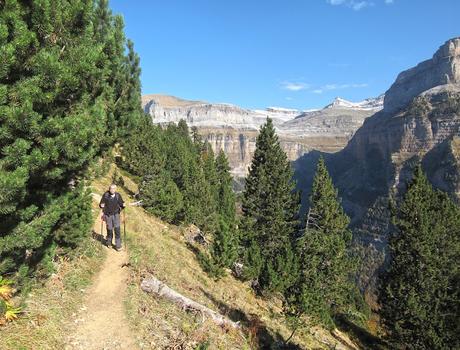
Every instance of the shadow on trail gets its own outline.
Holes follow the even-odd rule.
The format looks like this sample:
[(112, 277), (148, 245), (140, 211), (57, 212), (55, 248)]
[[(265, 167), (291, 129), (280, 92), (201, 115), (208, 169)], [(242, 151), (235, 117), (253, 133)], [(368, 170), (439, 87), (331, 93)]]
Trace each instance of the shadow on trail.
[(106, 240), (104, 236), (100, 233), (96, 232), (93, 228), (92, 233), (92, 238), (104, 245), (105, 245)]

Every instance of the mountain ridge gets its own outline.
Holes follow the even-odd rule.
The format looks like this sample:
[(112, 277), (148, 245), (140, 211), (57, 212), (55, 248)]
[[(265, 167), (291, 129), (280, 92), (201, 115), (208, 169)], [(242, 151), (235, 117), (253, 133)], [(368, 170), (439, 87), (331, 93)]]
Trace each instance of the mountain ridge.
[(228, 155), (232, 173), (236, 177), (244, 177), (247, 173), (255, 147), (255, 142), (260, 126), (266, 121), (267, 116), (272, 119), (281, 141), (284, 150), (287, 154), (289, 159), (294, 161), (305, 153), (315, 149), (327, 152), (335, 152), (343, 148), (354, 133), (362, 124), (365, 119), (381, 108), (382, 96), (358, 102), (353, 102), (342, 99), (334, 105), (330, 104), (321, 109), (301, 111), (282, 107), (268, 107), (264, 110), (257, 109), (253, 110), (242, 108), (233, 104), (211, 103), (200, 101), (188, 101), (172, 96), (156, 95), (143, 95), (143, 110), (150, 115), (154, 124), (178, 123), (183, 118), (190, 127), (197, 127), (198, 132), (208, 141), (215, 152), (222, 150)]
[[(404, 194), (416, 166), (420, 163), (429, 180), (434, 187), (449, 193), (460, 200), (460, 161), (459, 157), (460, 131), (460, 80), (451, 79), (445, 84), (446, 79), (445, 72), (454, 72), (459, 66), (460, 50), (450, 50), (459, 46), (460, 38), (453, 38), (442, 45), (437, 52), (451, 52), (452, 56), (439, 61), (440, 67), (424, 64), (421, 68), (429, 66), (432, 76), (426, 76), (421, 86), (412, 87), (411, 84), (419, 84), (418, 75), (413, 72), (420, 68), (420, 64), (398, 75), (395, 81), (385, 94), (384, 108), (365, 120), (362, 126), (357, 130), (344, 149), (334, 154), (311, 152), (298, 159), (295, 163), (295, 176), (306, 199), (313, 180), (313, 170), (319, 156), (323, 156), (342, 200), (343, 207), (352, 220), (354, 238), (363, 248), (363, 257), (367, 272), (361, 279), (361, 289), (369, 288), (374, 295), (376, 274), (387, 259), (387, 244), (391, 226), (388, 200), (392, 196), (396, 201)], [(397, 94), (404, 86), (406, 94)], [(452, 67), (446, 67), (447, 61)]]

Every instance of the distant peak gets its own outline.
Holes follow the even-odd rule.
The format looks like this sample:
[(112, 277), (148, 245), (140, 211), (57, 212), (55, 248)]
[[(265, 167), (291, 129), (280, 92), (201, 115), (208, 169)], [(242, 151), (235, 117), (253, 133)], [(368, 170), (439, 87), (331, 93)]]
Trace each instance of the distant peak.
[(433, 56), (433, 60), (443, 59), (444, 58), (451, 57), (460, 56), (460, 37), (456, 37), (446, 41), (443, 45), (442, 44)]
[(299, 110), (295, 109), (281, 107), (271, 106), (269, 107), (267, 107), (266, 110), (270, 112), (281, 113), (299, 113)]
[(383, 94), (375, 98), (369, 98), (359, 102), (353, 102), (340, 97), (336, 97), (332, 102), (324, 108), (338, 108), (361, 109), (367, 109), (365, 110), (374, 109), (381, 109), (383, 106), (383, 102), (384, 96)]
[(384, 108), (388, 112), (394, 112), (404, 107), (410, 103), (412, 99), (420, 94), (433, 88), (445, 85), (450, 86), (456, 84), (460, 84), (460, 51), (460, 37), (456, 37), (445, 41), (434, 54), (432, 58), (421, 62), (416, 66), (404, 71), (399, 74), (394, 82), (386, 93)]

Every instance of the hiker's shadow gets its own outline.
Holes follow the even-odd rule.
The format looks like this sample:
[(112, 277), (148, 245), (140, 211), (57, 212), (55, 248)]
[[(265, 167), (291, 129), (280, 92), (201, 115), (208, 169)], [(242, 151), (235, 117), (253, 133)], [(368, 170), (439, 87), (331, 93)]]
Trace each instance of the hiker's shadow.
[(92, 238), (101, 243), (101, 244), (105, 244), (106, 240), (104, 236), (101, 234), (97, 232), (93, 229), (92, 232)]

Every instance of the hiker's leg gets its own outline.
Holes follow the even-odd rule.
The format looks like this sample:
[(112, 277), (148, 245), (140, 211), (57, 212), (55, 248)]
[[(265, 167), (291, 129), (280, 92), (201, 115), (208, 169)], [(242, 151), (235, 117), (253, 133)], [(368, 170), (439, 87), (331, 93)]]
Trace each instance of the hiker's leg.
[(115, 236), (115, 241), (116, 247), (117, 249), (121, 248), (121, 240), (120, 219), (120, 215), (115, 213), (113, 223), (114, 224)]
[(107, 233), (106, 244), (107, 246), (111, 246), (113, 237), (113, 215), (107, 215), (106, 218)]

